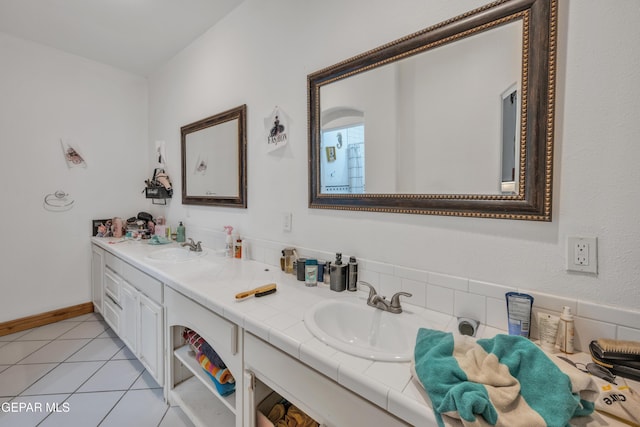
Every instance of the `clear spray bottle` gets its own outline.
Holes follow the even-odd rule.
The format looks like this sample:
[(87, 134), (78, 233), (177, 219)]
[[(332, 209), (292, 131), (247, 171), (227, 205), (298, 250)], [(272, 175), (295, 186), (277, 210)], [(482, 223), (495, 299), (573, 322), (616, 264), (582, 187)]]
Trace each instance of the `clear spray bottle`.
[(232, 233), (233, 229), (233, 227), (228, 225), (223, 227), (227, 234), (225, 245), (225, 256), (231, 258), (234, 256), (234, 245)]

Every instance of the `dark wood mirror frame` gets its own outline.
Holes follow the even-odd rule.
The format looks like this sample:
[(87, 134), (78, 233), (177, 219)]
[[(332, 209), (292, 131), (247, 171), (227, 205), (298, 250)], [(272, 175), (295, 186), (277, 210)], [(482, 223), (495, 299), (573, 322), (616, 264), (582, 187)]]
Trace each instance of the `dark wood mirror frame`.
[[(374, 211), (379, 212), (551, 221), (555, 89), (557, 0), (500, 0), (402, 38), (309, 75), (308, 80), (309, 180), (309, 208)], [(419, 53), (518, 19), (523, 19), (521, 134), (519, 191), (517, 195), (451, 194), (321, 194), (320, 171), (321, 123), (320, 88), (325, 85), (394, 61)]]
[[(182, 188), (182, 204), (221, 206), (243, 208), (247, 208), (247, 168), (246, 163), (247, 151), (246, 116), (246, 105), (240, 106), (201, 120), (181, 127), (181, 166)], [(207, 196), (191, 195), (187, 194), (187, 166), (186, 145), (187, 135), (210, 127), (222, 124), (232, 120), (238, 120), (237, 142), (238, 156), (238, 169), (236, 178), (238, 181), (238, 194), (234, 196)]]

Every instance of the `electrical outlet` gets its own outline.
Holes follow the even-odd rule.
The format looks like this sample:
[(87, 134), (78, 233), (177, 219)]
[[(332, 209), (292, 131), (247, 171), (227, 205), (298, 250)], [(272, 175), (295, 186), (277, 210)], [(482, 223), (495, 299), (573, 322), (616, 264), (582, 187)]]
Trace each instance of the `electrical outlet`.
[(582, 241), (575, 242), (574, 253), (574, 264), (578, 265), (587, 266), (589, 265), (589, 244)]
[(290, 232), (292, 228), (292, 213), (290, 212), (284, 212), (286, 213), (282, 213), (281, 219), (282, 225), (282, 230), (286, 232)]
[(597, 238), (593, 237), (569, 237), (567, 244), (567, 270), (581, 272), (597, 274)]

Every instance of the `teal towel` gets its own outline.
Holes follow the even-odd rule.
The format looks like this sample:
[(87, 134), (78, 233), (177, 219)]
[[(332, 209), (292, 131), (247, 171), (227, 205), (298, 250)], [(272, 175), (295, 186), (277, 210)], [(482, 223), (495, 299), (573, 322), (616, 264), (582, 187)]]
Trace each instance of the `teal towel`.
[(214, 384), (216, 389), (221, 396), (229, 396), (235, 392), (235, 382), (229, 382), (222, 385), (213, 375), (203, 368), (203, 370)]
[(155, 245), (160, 245), (165, 244), (172, 243), (172, 241), (163, 236), (157, 235), (153, 235), (149, 240), (148, 244)]
[(477, 425), (477, 417), (481, 417), (484, 424), (503, 426), (538, 426), (567, 427), (572, 417), (592, 414), (595, 403), (581, 398), (581, 394), (573, 391), (571, 379), (565, 374), (532, 342), (521, 336), (498, 335), (494, 338), (475, 341), (469, 337), (454, 338), (451, 333), (427, 329), (420, 329), (417, 336), (414, 357), (414, 371), (430, 397), (439, 425), (444, 426), (442, 415), (458, 418), (466, 425)]

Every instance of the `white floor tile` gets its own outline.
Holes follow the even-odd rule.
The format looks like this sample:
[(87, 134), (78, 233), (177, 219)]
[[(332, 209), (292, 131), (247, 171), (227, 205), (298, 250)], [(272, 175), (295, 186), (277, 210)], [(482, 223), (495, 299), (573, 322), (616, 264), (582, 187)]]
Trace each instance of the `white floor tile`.
[(98, 338), (109, 338), (109, 337), (113, 338), (117, 338), (118, 336), (111, 328), (107, 328), (103, 333), (98, 336)]
[(18, 362), (31, 354), (48, 343), (48, 341), (14, 341), (0, 347), (0, 363), (5, 364), (13, 364)]
[(153, 378), (146, 369), (144, 371), (131, 387), (131, 389), (141, 389), (158, 388), (162, 388)]
[(0, 337), (0, 342), (3, 342), (12, 341), (16, 339), (25, 334), (30, 332), (30, 330), (26, 330), (18, 332), (12, 334), (1, 336)]
[(89, 320), (103, 320), (103, 317), (98, 313), (92, 312), (94, 313), (90, 313), (82, 315), (67, 319), (63, 320), (66, 322), (81, 322)]
[(55, 340), (50, 342), (20, 361), (19, 364), (42, 363), (48, 363), (63, 362), (72, 355), (88, 343), (91, 341), (88, 339), (83, 339), (79, 340)]
[(19, 410), (19, 406), (15, 411), (0, 411), (0, 427), (25, 427), (36, 426), (56, 408), (62, 409), (62, 402), (70, 395), (63, 394), (61, 395), (33, 396), (20, 396), (14, 399), (12, 403), (14, 402), (26, 404), (23, 410)]
[(52, 340), (57, 338), (78, 325), (78, 323), (57, 322), (32, 329), (27, 333), (19, 337), (18, 340), (22, 341), (29, 340)]
[(103, 333), (107, 328), (107, 324), (101, 321), (86, 321), (78, 324), (66, 333), (60, 336), (59, 339), (73, 339), (90, 338), (94, 338)]
[[(88, 361), (109, 360), (125, 345), (119, 338), (96, 338), (89, 343), (74, 354), (67, 360), (68, 362), (77, 361)], [(64, 342), (67, 340), (63, 340), (59, 342)]]
[(176, 406), (169, 408), (166, 413), (164, 417), (158, 427), (193, 427), (194, 425), (180, 408)]
[(47, 373), (56, 367), (56, 364), (33, 364), (31, 365), (14, 365), (6, 369), (0, 373), (0, 396), (16, 396)]
[(125, 426), (148, 427), (157, 427), (163, 418), (168, 408), (167, 404), (163, 401), (162, 389), (148, 389), (146, 390), (132, 390), (128, 391), (108, 415), (101, 425), (101, 427), (107, 427), (111, 426), (120, 427)]
[(52, 414), (43, 421), (38, 427), (81, 427), (98, 426), (103, 419), (124, 394), (124, 391), (112, 391), (110, 392), (86, 393), (75, 393), (64, 403), (68, 403), (68, 412), (60, 412)]
[[(72, 363), (62, 363), (22, 393), (25, 395), (63, 393), (73, 393), (102, 366), (105, 362), (76, 362)], [(30, 365), (15, 365), (18, 366), (32, 366)]]
[(133, 354), (129, 348), (125, 346), (118, 353), (112, 357), (112, 360), (122, 360), (126, 359), (130, 360), (137, 359), (135, 355)]
[(112, 360), (103, 365), (78, 391), (81, 392), (88, 392), (114, 390), (127, 390), (136, 380), (140, 375), (144, 369), (141, 363), (137, 360)]

